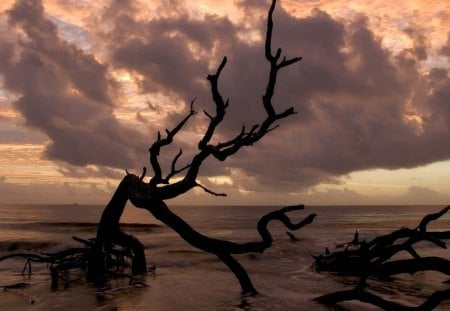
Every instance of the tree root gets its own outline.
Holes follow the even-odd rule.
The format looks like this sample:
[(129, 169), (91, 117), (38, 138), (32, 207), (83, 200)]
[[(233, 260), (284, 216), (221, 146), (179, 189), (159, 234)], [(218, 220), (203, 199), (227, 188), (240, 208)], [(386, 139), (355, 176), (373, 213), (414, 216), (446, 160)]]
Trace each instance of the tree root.
[[(134, 255), (128, 248), (118, 248), (113, 245), (100, 251), (98, 249), (94, 239), (86, 240), (73, 236), (74, 240), (83, 244), (84, 248), (70, 248), (59, 252), (35, 254), (31, 253), (18, 253), (10, 254), (0, 257), (0, 262), (8, 259), (17, 258), (21, 258), (26, 261), (21, 275), (32, 275), (32, 262), (48, 264), (51, 277), (51, 289), (57, 289), (61, 280), (64, 286), (67, 287), (72, 283), (82, 279), (89, 274), (89, 267), (96, 269), (98, 268), (90, 262), (93, 252), (97, 253), (100, 252), (107, 261), (106, 270), (101, 272), (105, 279), (99, 280), (91, 280), (100, 286), (104, 280), (110, 278), (125, 277), (130, 279), (130, 285), (137, 285), (144, 286), (145, 284), (141, 282), (135, 281), (132, 275), (121, 272), (134, 261)], [(68, 277), (73, 274), (77, 271), (78, 277)], [(97, 270), (94, 274), (99, 274)]]

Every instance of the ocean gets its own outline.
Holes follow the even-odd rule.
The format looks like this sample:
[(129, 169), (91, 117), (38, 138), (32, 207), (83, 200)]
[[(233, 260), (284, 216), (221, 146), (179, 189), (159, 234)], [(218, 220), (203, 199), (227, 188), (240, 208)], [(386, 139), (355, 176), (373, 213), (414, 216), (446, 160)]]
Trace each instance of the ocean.
[[(378, 235), (389, 233), (401, 227), (415, 228), (425, 214), (438, 212), (444, 206), (313, 206), (289, 214), (292, 220), (301, 220), (312, 212), (318, 215), (313, 223), (294, 233), (299, 241), (291, 241), (282, 225), (275, 221), (268, 225), (276, 242), (262, 254), (247, 254), (235, 256), (247, 270), (259, 294), (253, 297), (241, 296), (239, 285), (233, 274), (213, 255), (197, 250), (185, 242), (170, 229), (156, 220), (146, 211), (127, 206), (122, 219), (124, 231), (135, 236), (144, 244), (148, 266), (155, 266), (157, 270), (139, 278), (149, 287), (130, 287), (126, 280), (119, 279), (110, 282), (107, 288), (98, 289), (82, 281), (74, 282), (67, 288), (50, 290), (50, 278), (46, 264), (32, 264), (33, 272), (31, 278), (20, 275), (25, 262), (16, 258), (0, 262), (0, 286), (23, 282), (31, 284), (25, 288), (0, 292), (0, 310), (171, 310), (271, 310), (331, 310), (312, 301), (317, 296), (338, 290), (352, 288), (355, 279), (314, 271), (312, 255), (319, 255), (327, 248), (333, 250), (336, 246), (351, 241), (356, 228), (361, 238), (372, 238)], [(4, 205), (0, 206), (0, 256), (16, 252), (52, 252), (79, 245), (71, 236), (87, 239), (95, 236), (97, 223), (102, 212), (103, 206), (65, 205)], [(200, 232), (212, 237), (242, 242), (259, 240), (255, 225), (262, 215), (280, 207), (260, 206), (175, 206), (170, 208), (181, 216)], [(394, 278), (394, 282), (371, 281), (371, 287), (385, 298), (413, 305), (418, 304), (434, 290), (449, 287), (442, 282), (447, 280), (442, 274), (424, 271), (413, 276), (401, 275)], [(419, 243), (417, 250), (420, 254), (437, 255), (450, 258), (449, 250), (438, 250), (427, 243)], [(341, 304), (344, 310), (378, 310), (373, 306), (354, 301)], [(432, 230), (450, 230), (450, 215), (445, 215), (431, 225)], [(439, 310), (450, 310), (450, 302), (441, 305)]]

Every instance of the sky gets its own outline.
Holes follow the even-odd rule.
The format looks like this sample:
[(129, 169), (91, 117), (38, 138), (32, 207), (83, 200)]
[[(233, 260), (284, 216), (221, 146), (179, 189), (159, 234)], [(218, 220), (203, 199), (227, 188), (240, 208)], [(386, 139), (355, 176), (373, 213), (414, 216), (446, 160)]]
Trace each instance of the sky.
[[(53, 203), (106, 204), (127, 169), (139, 175), (143, 166), (150, 167), (148, 149), (160, 130), (171, 129), (188, 113), (191, 100), (196, 97), (195, 110), (213, 112), (214, 108), (206, 76), (215, 71), (224, 56), (229, 60), (218, 82), (222, 95), (230, 100), (230, 107), (213, 140), (219, 142), (235, 137), (243, 124), (250, 126), (265, 118), (261, 101), (268, 75), (268, 64), (264, 57), (264, 36), (269, 2), (261, 0), (142, 1), (2, 0), (0, 8), (0, 203)], [(302, 56), (302, 61), (280, 71), (273, 102), (278, 112), (292, 106), (298, 113), (280, 121), (279, 126), (256, 144), (221, 162), (210, 159), (202, 166), (198, 180), (215, 192), (227, 192), (226, 198), (212, 196), (197, 188), (174, 200), (173, 204), (261, 205), (282, 205), (303, 203), (311, 205), (424, 204), (449, 204), (450, 197), (450, 2), (439, 0), (387, 1), (285, 0), (278, 3), (274, 15), (273, 49), (280, 47), (287, 57)], [(207, 116), (198, 112), (175, 138), (173, 145), (162, 151), (161, 158), (166, 171), (178, 149), (184, 150), (178, 165), (188, 164), (207, 125)]]

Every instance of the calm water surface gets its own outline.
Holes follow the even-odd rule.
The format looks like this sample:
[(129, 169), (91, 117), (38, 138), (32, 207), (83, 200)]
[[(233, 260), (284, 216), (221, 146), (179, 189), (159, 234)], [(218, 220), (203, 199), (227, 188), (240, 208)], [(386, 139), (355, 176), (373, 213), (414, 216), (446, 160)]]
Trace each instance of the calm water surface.
[[(292, 243), (285, 233), (285, 228), (276, 221), (268, 225), (276, 242), (263, 254), (248, 254), (236, 256), (248, 271), (260, 295), (253, 297), (242, 297), (237, 281), (224, 265), (213, 256), (195, 249), (181, 239), (172, 231), (157, 221), (148, 212), (130, 207), (126, 211), (121, 222), (131, 224), (157, 224), (150, 227), (128, 225), (125, 231), (138, 237), (144, 244), (149, 265), (156, 265), (156, 272), (141, 278), (150, 286), (146, 288), (131, 288), (122, 279), (110, 284), (110, 289), (99, 290), (81, 282), (72, 284), (70, 288), (51, 292), (47, 267), (34, 264), (32, 280), (25, 279), (33, 285), (25, 289), (11, 292), (0, 292), (0, 310), (208, 310), (330, 310), (312, 302), (313, 297), (337, 290), (352, 287), (348, 280), (327, 274), (316, 273), (311, 267), (313, 261), (310, 255), (322, 253), (325, 247), (332, 249), (337, 245), (350, 241), (356, 228), (362, 238), (372, 238), (378, 235), (388, 233), (401, 227), (415, 227), (425, 214), (439, 211), (443, 206), (370, 206), (312, 207), (290, 213), (292, 220), (300, 220), (313, 212), (318, 215), (313, 223), (295, 233), (300, 241)], [(56, 251), (78, 244), (70, 238), (75, 235), (82, 238), (94, 237), (98, 220), (102, 211), (102, 206), (58, 205), (0, 205), (0, 256), (13, 252), (33, 252)], [(177, 206), (171, 208), (199, 231), (212, 237), (243, 242), (259, 240), (255, 225), (261, 216), (279, 207), (239, 206)], [(436, 289), (445, 288), (443, 275), (435, 273), (422, 273), (413, 276), (400, 276), (392, 284), (372, 283), (373, 287), (386, 298), (413, 304), (420, 303), (424, 297)], [(18, 260), (0, 261), (0, 286), (25, 281), (20, 274), (24, 263)], [(450, 230), (450, 215), (446, 215), (432, 226), (432, 230)], [(418, 246), (421, 254), (435, 254), (449, 258), (448, 251), (437, 251), (425, 244)], [(350, 310), (377, 310), (370, 306), (353, 302), (342, 305)], [(450, 310), (450, 303), (442, 306), (442, 310)], [(29, 299), (34, 299), (34, 304), (29, 304)]]

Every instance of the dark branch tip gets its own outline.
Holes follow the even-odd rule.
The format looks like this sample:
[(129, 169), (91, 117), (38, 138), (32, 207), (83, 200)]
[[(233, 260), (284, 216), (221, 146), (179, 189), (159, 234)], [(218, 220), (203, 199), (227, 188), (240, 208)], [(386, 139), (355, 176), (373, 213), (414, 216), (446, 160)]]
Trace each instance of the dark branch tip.
[(141, 176), (139, 178), (140, 181), (142, 181), (146, 175), (146, 170), (147, 170), (145, 166), (144, 165)]

